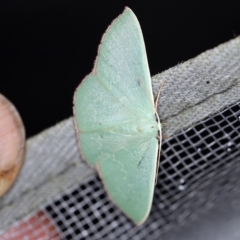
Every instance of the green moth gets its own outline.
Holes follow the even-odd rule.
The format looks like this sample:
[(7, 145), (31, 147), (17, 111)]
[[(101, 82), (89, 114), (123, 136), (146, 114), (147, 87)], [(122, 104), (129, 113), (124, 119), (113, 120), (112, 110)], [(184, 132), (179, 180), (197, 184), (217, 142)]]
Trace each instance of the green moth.
[(160, 122), (155, 120), (157, 115), (154, 103), (149, 69), (143, 37), (139, 23), (135, 15), (129, 8), (125, 8), (124, 12), (112, 22), (103, 36), (98, 50), (98, 54), (92, 72), (86, 76), (75, 92), (74, 99), (74, 116), (78, 139), (82, 156), (90, 166), (96, 168), (107, 192), (110, 198), (120, 209), (129, 218), (138, 225), (142, 224), (148, 216), (151, 208), (155, 183), (158, 154), (159, 141), (161, 141), (161, 133)]

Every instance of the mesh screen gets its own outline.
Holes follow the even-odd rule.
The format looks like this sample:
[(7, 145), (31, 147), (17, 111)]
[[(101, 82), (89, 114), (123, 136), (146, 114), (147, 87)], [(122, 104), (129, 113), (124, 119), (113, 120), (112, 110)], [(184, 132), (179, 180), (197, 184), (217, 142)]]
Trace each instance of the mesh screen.
[(0, 239), (99, 239), (144, 239), (151, 237), (150, 239), (157, 239), (164, 233), (172, 229), (193, 221), (214, 206), (224, 195), (239, 192), (240, 174), (240, 101), (217, 114), (206, 119), (194, 126), (163, 141), (162, 149), (161, 164), (151, 213), (146, 223), (139, 227), (134, 226), (108, 199), (101, 182), (97, 176), (88, 178), (85, 182), (76, 188), (68, 190), (65, 194), (58, 197), (49, 203), (38, 212), (18, 222), (9, 230), (2, 235)]
[(47, 212), (51, 215), (61, 232), (61, 239), (144, 239), (151, 236), (151, 239), (156, 239), (164, 233), (171, 229), (192, 221), (211, 208), (222, 198), (220, 197), (233, 192), (240, 192), (239, 186), (240, 180), (240, 169), (239, 165), (240, 161), (240, 102), (237, 103), (225, 109), (219, 113), (204, 120), (198, 124), (170, 138), (163, 140), (161, 161), (161, 165), (151, 213), (148, 219), (144, 225), (139, 227), (134, 226), (109, 200), (98, 177), (91, 177), (77, 188), (69, 190), (67, 193), (59, 197), (53, 202), (46, 207)]

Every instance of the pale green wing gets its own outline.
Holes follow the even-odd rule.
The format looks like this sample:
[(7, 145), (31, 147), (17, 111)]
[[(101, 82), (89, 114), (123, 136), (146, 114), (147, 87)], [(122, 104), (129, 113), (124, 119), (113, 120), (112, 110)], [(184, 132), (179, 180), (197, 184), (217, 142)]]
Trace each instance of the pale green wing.
[(155, 182), (156, 165), (158, 146), (158, 142), (156, 138), (146, 139), (140, 143), (137, 141), (126, 146), (113, 154), (107, 159), (97, 164), (97, 168), (107, 191), (112, 201), (133, 221), (138, 225), (144, 222), (148, 216), (151, 208)]
[[(94, 166), (96, 162), (103, 160), (116, 148), (124, 146), (129, 142), (134, 141), (142, 135), (132, 135), (129, 131), (133, 132), (140, 120), (145, 119), (146, 124), (152, 123), (155, 128), (157, 128), (157, 124), (153, 113), (150, 117), (145, 116), (141, 117), (135, 114), (115, 97), (115, 96), (96, 80), (95, 76), (89, 75), (76, 92), (75, 95), (75, 103), (74, 112), (81, 152), (87, 162)], [(129, 129), (125, 129), (128, 124)], [(157, 137), (157, 130), (155, 135)], [(115, 134), (117, 132), (120, 134)]]
[(114, 96), (128, 108), (133, 110), (133, 112), (141, 117), (149, 116), (154, 114), (154, 106), (151, 82), (150, 74), (143, 37), (139, 23), (133, 12), (128, 8), (126, 8), (122, 15), (115, 19), (107, 30), (102, 39), (99, 49), (94, 71), (97, 76), (98, 81), (113, 93)]

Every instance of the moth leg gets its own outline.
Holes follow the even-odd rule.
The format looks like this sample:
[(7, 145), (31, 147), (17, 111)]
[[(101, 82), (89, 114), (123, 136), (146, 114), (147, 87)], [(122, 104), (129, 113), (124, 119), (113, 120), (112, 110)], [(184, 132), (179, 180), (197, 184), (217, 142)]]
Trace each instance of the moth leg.
[[(162, 140), (161, 128), (160, 126), (159, 132), (159, 136), (157, 136), (159, 144), (158, 151), (157, 162), (156, 167), (155, 184), (156, 186), (157, 182), (158, 172), (159, 171), (160, 161), (161, 148)], [(160, 121), (157, 111), (158, 102), (160, 97), (160, 93), (162, 89), (166, 82), (165, 79), (160, 85), (159, 89), (155, 102), (154, 106), (155, 110), (155, 112), (158, 122), (160, 122)]]
[[(157, 162), (156, 167), (155, 182), (155, 186), (157, 183), (158, 174), (160, 163), (160, 159), (161, 149), (162, 139), (161, 135), (162, 137), (161, 125), (159, 131), (159, 136), (157, 136), (158, 140), (158, 149)], [(156, 111), (156, 116), (158, 120), (159, 123), (160, 121), (160, 120), (157, 112)]]

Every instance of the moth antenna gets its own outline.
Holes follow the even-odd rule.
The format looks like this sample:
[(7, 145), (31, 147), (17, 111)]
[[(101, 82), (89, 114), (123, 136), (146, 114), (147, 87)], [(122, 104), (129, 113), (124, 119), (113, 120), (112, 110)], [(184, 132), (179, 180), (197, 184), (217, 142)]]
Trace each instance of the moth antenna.
[(164, 80), (160, 85), (157, 96), (155, 102), (154, 106), (155, 104), (155, 112), (157, 112), (157, 108), (159, 99), (160, 97), (160, 93), (162, 90), (166, 82), (166, 80)]

